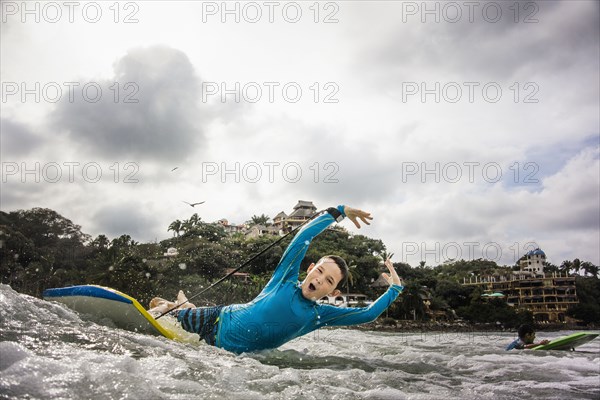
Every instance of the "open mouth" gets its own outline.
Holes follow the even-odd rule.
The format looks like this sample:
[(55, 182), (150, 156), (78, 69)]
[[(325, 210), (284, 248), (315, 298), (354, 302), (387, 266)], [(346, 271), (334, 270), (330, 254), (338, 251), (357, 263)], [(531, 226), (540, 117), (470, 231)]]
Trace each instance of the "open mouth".
[(311, 282), (308, 286), (308, 288), (311, 292), (312, 291), (316, 290), (316, 288)]

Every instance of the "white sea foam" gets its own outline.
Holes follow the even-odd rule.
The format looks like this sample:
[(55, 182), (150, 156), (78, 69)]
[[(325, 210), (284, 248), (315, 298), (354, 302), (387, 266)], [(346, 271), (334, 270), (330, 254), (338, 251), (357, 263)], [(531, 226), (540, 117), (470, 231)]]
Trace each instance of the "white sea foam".
[[(59, 305), (16, 293), (6, 286), (0, 285), (0, 398), (93, 398), (187, 399), (191, 398), (268, 399), (507, 399), (534, 398), (553, 399), (596, 399), (600, 397), (599, 381), (600, 341), (596, 340), (582, 347), (582, 352), (530, 351), (504, 351), (504, 346), (514, 338), (507, 333), (382, 333), (342, 329), (321, 331), (295, 340), (278, 349), (252, 354), (237, 355), (204, 344), (182, 343), (98, 325)], [(554, 338), (571, 332), (541, 333), (540, 338)]]

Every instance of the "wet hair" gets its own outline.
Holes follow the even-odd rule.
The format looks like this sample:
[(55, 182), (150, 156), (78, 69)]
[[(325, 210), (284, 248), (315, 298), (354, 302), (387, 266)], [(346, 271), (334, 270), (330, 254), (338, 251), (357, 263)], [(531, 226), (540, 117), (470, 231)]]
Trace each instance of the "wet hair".
[(335, 263), (339, 268), (342, 276), (341, 280), (337, 283), (336, 289), (341, 288), (346, 285), (348, 276), (348, 268), (347, 264), (343, 258), (339, 256), (335, 255), (328, 255), (323, 257), (320, 259), (325, 259), (325, 258), (333, 260)]
[(531, 325), (527, 324), (522, 324), (518, 329), (518, 334), (519, 338), (523, 339), (527, 334), (535, 333), (535, 331)]

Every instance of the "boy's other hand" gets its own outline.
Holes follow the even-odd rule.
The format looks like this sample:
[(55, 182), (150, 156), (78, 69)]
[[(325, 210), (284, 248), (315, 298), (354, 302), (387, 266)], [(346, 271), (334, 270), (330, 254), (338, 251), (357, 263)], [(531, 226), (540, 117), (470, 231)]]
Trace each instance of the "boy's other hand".
[(344, 205), (344, 212), (349, 219), (353, 222), (356, 227), (360, 229), (361, 227), (357, 219), (360, 219), (364, 224), (369, 225), (371, 224), (366, 220), (372, 220), (370, 213), (357, 209), (352, 208)]
[(402, 280), (398, 275), (394, 268), (390, 258), (388, 258), (384, 263), (384, 264), (388, 269), (390, 271), (390, 275), (383, 273), (384, 278), (387, 280), (390, 285), (394, 284), (402, 286)]

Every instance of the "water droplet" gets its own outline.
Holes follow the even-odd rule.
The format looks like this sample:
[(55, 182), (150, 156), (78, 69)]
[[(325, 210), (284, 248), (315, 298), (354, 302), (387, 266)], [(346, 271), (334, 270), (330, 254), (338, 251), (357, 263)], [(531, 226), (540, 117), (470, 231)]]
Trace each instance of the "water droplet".
[(178, 265), (181, 270), (185, 270), (187, 266), (186, 265), (185, 263), (181, 263)]

